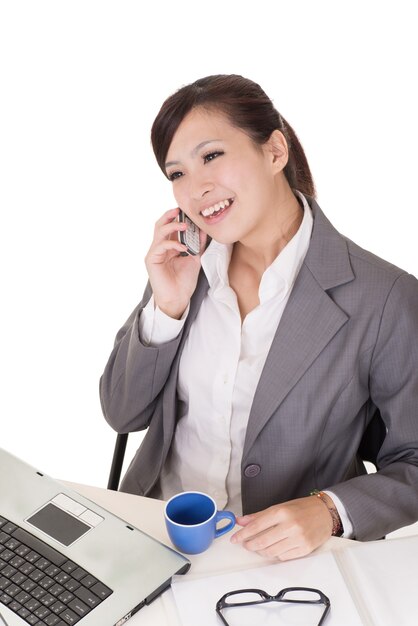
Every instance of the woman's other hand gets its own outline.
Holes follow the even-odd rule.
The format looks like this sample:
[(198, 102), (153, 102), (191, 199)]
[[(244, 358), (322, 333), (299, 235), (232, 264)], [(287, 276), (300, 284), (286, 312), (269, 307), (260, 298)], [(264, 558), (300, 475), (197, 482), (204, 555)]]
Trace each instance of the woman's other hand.
[(258, 553), (263, 557), (278, 559), (284, 561), (305, 556), (327, 541), (332, 535), (333, 522), (330, 512), (317, 496), (310, 496), (272, 506), (262, 511), (237, 518), (237, 524), (244, 527), (234, 534), (230, 540), (234, 543), (242, 543), (245, 548)]
[[(178, 232), (186, 229), (186, 224), (178, 222), (177, 217), (180, 209), (176, 208), (168, 211), (156, 222), (152, 244), (145, 258), (145, 262), (154, 297), (155, 304), (166, 314), (173, 318), (179, 319), (186, 309), (196, 286), (200, 267), (200, 255), (195, 256), (189, 255), (181, 257), (180, 253), (186, 251), (186, 246), (178, 242)], [(201, 251), (205, 250), (206, 234), (201, 232)]]

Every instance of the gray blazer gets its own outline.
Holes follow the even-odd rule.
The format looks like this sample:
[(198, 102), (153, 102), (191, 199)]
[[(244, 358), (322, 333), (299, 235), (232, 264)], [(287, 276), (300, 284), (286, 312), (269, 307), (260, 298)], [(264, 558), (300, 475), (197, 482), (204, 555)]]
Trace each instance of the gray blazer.
[[(355, 538), (362, 540), (376, 539), (395, 529), (418, 520), (418, 281), (412, 276), (362, 249), (336, 231), (314, 200), (309, 200), (314, 214), (314, 226), (309, 249), (274, 337), (254, 398), (249, 418), (242, 460), (242, 501), (244, 513), (258, 511), (277, 503), (308, 495), (311, 490), (329, 488), (342, 500), (353, 525)], [(177, 417), (177, 399), (176, 390), (179, 362), (187, 335), (208, 288), (206, 276), (201, 272), (184, 328), (177, 338), (158, 348), (144, 346), (138, 336), (138, 316), (152, 294), (148, 285), (141, 302), (119, 332), (100, 384), (102, 406), (105, 418), (120, 433), (149, 429), (123, 480), (121, 490), (151, 496), (172, 443)], [(382, 418), (384, 441), (368, 441), (376, 448), (378, 472), (367, 475), (361, 458), (366, 428), (379, 413)]]

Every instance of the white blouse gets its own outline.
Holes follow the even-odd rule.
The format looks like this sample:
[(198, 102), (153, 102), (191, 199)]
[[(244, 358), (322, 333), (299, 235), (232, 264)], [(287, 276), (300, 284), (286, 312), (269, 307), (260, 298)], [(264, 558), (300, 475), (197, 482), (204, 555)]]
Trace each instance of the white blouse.
[[(180, 413), (171, 450), (161, 474), (156, 496), (166, 499), (183, 490), (205, 491), (213, 497), (219, 509), (228, 509), (238, 515), (242, 514), (241, 493), (241, 462), (248, 419), (256, 388), (274, 336), (295, 281), (309, 247), (313, 224), (311, 211), (303, 194), (298, 194), (303, 203), (304, 216), (298, 231), (263, 274), (259, 288), (259, 304), (242, 321), (235, 292), (229, 285), (228, 268), (233, 246), (211, 241), (200, 262), (210, 285), (185, 343), (179, 366), (178, 390)], [(173, 320), (159, 310), (151, 299), (140, 316), (139, 330), (143, 343), (155, 346), (172, 339), (179, 333), (188, 314), (188, 309), (180, 320)], [(342, 519), (346, 536), (350, 526), (342, 503), (331, 493)]]

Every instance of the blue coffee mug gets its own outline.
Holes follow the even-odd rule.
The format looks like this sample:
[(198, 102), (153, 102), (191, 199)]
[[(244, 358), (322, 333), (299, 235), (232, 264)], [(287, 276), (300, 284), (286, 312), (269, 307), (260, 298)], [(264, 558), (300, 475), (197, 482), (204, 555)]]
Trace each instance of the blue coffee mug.
[[(177, 494), (168, 501), (165, 508), (165, 520), (168, 533), (173, 544), (179, 551), (189, 554), (198, 554), (208, 549), (214, 539), (228, 532), (234, 527), (236, 522), (234, 513), (227, 511), (217, 511), (216, 503), (209, 495), (199, 492), (190, 491)], [(219, 530), (216, 526), (221, 519), (227, 519), (231, 522)]]

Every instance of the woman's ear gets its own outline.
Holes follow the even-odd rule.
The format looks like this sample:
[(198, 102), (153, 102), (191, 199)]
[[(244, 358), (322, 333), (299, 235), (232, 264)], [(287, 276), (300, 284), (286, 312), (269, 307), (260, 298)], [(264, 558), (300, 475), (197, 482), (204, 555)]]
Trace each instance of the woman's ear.
[(288, 145), (286, 140), (283, 134), (280, 130), (274, 130), (270, 136), (267, 142), (266, 147), (268, 147), (269, 153), (271, 156), (271, 162), (274, 169), (274, 173), (282, 171), (286, 165), (288, 161)]

